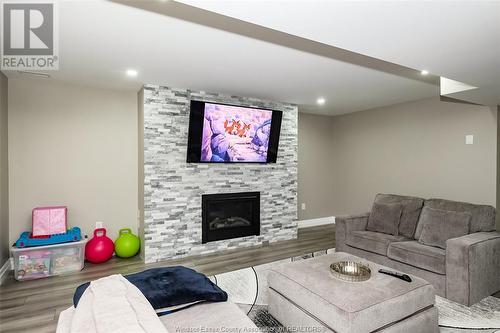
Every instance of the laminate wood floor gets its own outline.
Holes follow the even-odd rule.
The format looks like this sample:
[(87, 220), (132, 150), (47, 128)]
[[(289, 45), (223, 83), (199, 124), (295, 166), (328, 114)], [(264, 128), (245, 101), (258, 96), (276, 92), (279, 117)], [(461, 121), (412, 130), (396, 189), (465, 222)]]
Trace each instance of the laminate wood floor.
[(274, 243), (265, 247), (256, 247), (222, 252), (215, 254), (191, 257), (182, 259), (165, 261), (152, 264), (144, 264), (140, 258), (123, 259), (115, 258), (105, 263), (96, 265), (86, 263), (84, 270), (76, 274), (52, 277), (38, 280), (18, 282), (14, 280), (12, 273), (0, 288), (0, 332), (27, 332), (35, 332), (39, 333), (50, 332), (55, 332), (59, 313), (72, 305), (72, 298), (75, 288), (82, 283), (115, 273), (127, 274), (134, 273), (149, 268), (176, 265), (183, 265), (194, 269), (207, 275), (218, 274), (274, 261), (312, 252), (335, 247), (334, 234), (334, 225), (321, 226), (299, 229), (298, 239)]

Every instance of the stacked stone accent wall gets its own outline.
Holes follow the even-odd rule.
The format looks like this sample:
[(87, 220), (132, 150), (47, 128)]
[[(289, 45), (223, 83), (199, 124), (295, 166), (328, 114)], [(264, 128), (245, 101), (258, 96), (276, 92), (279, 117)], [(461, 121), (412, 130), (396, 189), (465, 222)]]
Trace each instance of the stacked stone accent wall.
[[(297, 107), (295, 105), (265, 101), (259, 99), (231, 96), (151, 85), (145, 85), (144, 90), (144, 166), (144, 195), (143, 220), (140, 227), (144, 230), (144, 258), (147, 263), (161, 260), (208, 253), (224, 250), (259, 245), (266, 241), (273, 242), (297, 238), (297, 163), (298, 141)], [(263, 108), (283, 111), (283, 115), (277, 164), (186, 164), (190, 99)], [(206, 243), (202, 245), (201, 210), (201, 194), (240, 192), (246, 191), (261, 191), (261, 230), (260, 235)]]

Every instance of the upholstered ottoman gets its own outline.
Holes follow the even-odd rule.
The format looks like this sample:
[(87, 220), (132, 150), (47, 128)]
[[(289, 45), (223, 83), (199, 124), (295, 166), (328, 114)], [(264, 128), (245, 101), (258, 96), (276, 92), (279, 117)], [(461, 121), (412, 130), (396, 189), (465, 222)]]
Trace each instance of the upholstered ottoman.
[[(422, 279), (411, 276), (413, 282), (409, 283), (393, 277), (378, 273), (378, 269), (384, 267), (352, 255), (340, 252), (278, 266), (270, 270), (268, 277), (269, 289), (269, 312), (284, 325), (296, 330), (311, 332), (325, 331), (357, 333), (377, 331), (387, 333), (403, 332), (422, 333), (438, 333), (437, 310), (434, 306), (435, 295), (433, 286)], [(333, 262), (346, 260), (361, 262), (370, 265), (372, 274), (369, 280), (362, 282), (344, 282), (334, 277), (330, 272), (329, 266)]]

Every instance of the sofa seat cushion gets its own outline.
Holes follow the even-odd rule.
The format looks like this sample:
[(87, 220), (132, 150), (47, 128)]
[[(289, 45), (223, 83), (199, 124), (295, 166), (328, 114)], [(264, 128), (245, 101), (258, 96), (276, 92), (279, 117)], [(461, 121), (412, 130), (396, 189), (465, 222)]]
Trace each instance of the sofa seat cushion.
[(439, 274), (444, 275), (446, 274), (446, 270), (445, 266), (446, 262), (445, 257), (445, 250), (435, 247), (422, 244), (416, 241), (406, 241), (404, 242), (397, 242), (391, 243), (388, 247), (387, 255), (389, 258), (409, 265), (426, 270)]
[(228, 301), (224, 302), (207, 302), (198, 304), (186, 309), (168, 314), (159, 317), (164, 326), (166, 327), (169, 333), (182, 332), (208, 332), (225, 332), (221, 328), (228, 329), (227, 333), (248, 332), (258, 332), (257, 328), (247, 315), (234, 303)]
[(399, 242), (409, 240), (403, 236), (396, 236), (370, 231), (351, 231), (347, 236), (346, 240), (346, 244), (350, 246), (386, 256), (388, 247), (392, 242)]

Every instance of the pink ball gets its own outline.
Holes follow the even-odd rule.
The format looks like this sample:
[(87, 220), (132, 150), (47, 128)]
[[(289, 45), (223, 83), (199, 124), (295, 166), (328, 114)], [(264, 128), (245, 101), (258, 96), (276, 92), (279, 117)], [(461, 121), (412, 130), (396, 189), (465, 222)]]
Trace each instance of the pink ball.
[(86, 243), (85, 250), (85, 256), (86, 260), (92, 263), (102, 263), (108, 260), (112, 257), (114, 250), (114, 243), (110, 238), (106, 236), (106, 228), (99, 228), (94, 230), (94, 237)]

